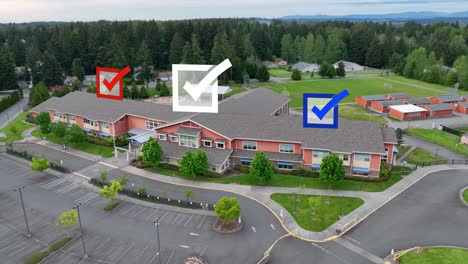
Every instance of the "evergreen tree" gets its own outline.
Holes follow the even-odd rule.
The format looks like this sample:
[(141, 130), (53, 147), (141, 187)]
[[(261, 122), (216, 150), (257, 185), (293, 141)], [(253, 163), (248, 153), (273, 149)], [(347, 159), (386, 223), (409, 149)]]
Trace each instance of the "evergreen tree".
[(166, 84), (166, 82), (163, 82), (160, 93), (160, 96), (169, 96), (170, 94), (170, 92)]
[(317, 34), (316, 37), (314, 47), (314, 57), (317, 63), (321, 63), (324, 59), (324, 56), (326, 48), (325, 40), (321, 34)]
[(146, 88), (142, 86), (139, 91), (139, 96), (140, 98), (145, 99), (149, 97), (148, 93)]
[(295, 62), (295, 58), (293, 58), (294, 54), (294, 46), (293, 39), (291, 35), (292, 34), (284, 34), (281, 40), (281, 54), (282, 58), (288, 62), (288, 63)]
[(315, 45), (314, 41), (314, 35), (310, 32), (309, 32), (306, 39), (304, 50), (304, 56), (303, 61), (310, 63), (316, 62), (314, 50)]
[(123, 84), (123, 97), (127, 99), (131, 99), (132, 98), (132, 94), (130, 90), (130, 88), (129, 90), (126, 84)]
[(262, 82), (266, 82), (270, 79), (270, 75), (267, 67), (263, 65), (262, 64), (259, 68), (258, 66), (258, 70), (256, 74), (256, 78), (260, 81)]
[(374, 39), (371, 43), (366, 55), (366, 65), (375, 68), (379, 69), (383, 67), (385, 62), (383, 56), (382, 56), (384, 52), (382, 46), (378, 37), (374, 35)]
[(341, 78), (346, 76), (345, 66), (343, 62), (341, 60), (338, 64), (338, 68), (336, 70), (336, 76), (340, 77)]
[(302, 75), (300, 71), (296, 69), (292, 72), (291, 77), (291, 79), (297, 81), (302, 79)]
[(15, 67), (10, 53), (6, 46), (0, 44), (0, 90), (5, 90), (14, 89), (16, 86), (16, 82)]
[(173, 37), (170, 46), (170, 51), (169, 60), (171, 64), (178, 64), (182, 62), (182, 60), (184, 53), (184, 41), (180, 33), (176, 32)]
[(139, 96), (139, 91), (136, 85), (135, 81), (132, 82), (131, 95), (132, 99), (137, 99)]
[(327, 77), (329, 73), (330, 69), (330, 67), (334, 67), (332, 66), (326, 62), (324, 62), (320, 64), (319, 72), (318, 74), (323, 78)]
[(56, 85), (63, 85), (63, 74), (62, 69), (59, 63), (54, 56), (47, 51), (44, 54), (44, 61), (42, 66), (43, 72), (43, 80), (44, 84), (48, 87)]
[(77, 77), (78, 79), (78, 80), (82, 81), (84, 80), (85, 72), (80, 59), (79, 58), (75, 58), (73, 61), (71, 71), (72, 75)]
[(47, 88), (43, 82), (39, 82), (38, 84), (34, 85), (30, 92), (29, 99), (29, 105), (33, 106), (33, 107), (45, 101), (50, 98), (50, 96)]

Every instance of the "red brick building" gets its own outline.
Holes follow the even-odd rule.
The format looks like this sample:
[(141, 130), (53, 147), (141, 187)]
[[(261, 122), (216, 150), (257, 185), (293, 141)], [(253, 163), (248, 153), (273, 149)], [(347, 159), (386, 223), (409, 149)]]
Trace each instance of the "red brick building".
[(389, 115), (390, 116), (399, 120), (414, 120), (423, 119), (427, 118), (428, 114), (428, 111), (424, 108), (409, 104), (404, 104), (406, 105), (402, 105), (390, 106)]
[(407, 99), (412, 98), (410, 96), (405, 93), (396, 93), (392, 94), (385, 94), (384, 96), (389, 100), (399, 100), (403, 101)]
[(449, 104), (453, 107), (456, 103), (461, 102), (462, 102), (462, 98), (461, 98), (456, 95), (443, 95), (445, 96), (431, 97), (430, 100), (432, 104)]
[(370, 95), (368, 96), (358, 96), (355, 98), (355, 102), (359, 105), (363, 106), (364, 107), (370, 107), (372, 102), (375, 101), (382, 101), (389, 100), (383, 95)]
[(373, 101), (371, 104), (371, 109), (377, 112), (382, 113), (388, 113), (390, 109), (389, 107), (391, 106), (398, 105), (402, 105), (403, 103), (402, 101), (396, 100), (387, 100), (385, 101)]
[(453, 115), (454, 111), (454, 107), (451, 105), (447, 103), (443, 103), (445, 104), (438, 104), (424, 105), (420, 107), (424, 108), (428, 110), (428, 117), (432, 118), (441, 117), (448, 117)]
[(468, 101), (466, 102), (461, 102), (456, 105), (455, 111), (462, 114), (468, 114)]

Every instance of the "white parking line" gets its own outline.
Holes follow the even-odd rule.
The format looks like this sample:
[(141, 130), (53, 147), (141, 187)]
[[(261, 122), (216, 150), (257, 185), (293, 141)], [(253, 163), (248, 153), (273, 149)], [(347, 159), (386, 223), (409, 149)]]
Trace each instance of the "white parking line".
[(276, 230), (273, 224), (270, 224), (270, 227), (274, 230)]
[(120, 243), (115, 243), (117, 244), (113, 245), (111, 249), (103, 256), (97, 261), (100, 262), (104, 261), (104, 258), (108, 256)]
[(85, 203), (98, 197), (100, 195), (96, 193), (90, 193), (88, 194), (83, 196), (77, 199), (76, 202), (81, 203)]
[(203, 223), (206, 217), (206, 215), (205, 215), (199, 224), (197, 228), (198, 231), (199, 229)]
[(63, 261), (67, 260), (71, 255), (72, 254), (68, 254), (66, 257), (56, 264), (67, 263)]
[(168, 262), (167, 260), (166, 264), (169, 264), (173, 257), (175, 253), (175, 251), (172, 251), (172, 252), (169, 258), (168, 257)]
[(203, 256), (207, 249), (205, 246), (203, 249), (199, 254), (201, 256)]
[(31, 245), (27, 244), (27, 245), (12, 252), (6, 255), (9, 256), (15, 255), (15, 254), (20, 252), (25, 249), (29, 247), (31, 247)]
[(189, 235), (194, 236), (199, 236), (199, 234), (195, 233), (189, 233)]
[(254, 232), (256, 233), (256, 230), (254, 226), (251, 227), (253, 231)]
[(149, 220), (159, 209), (157, 209), (153, 211), (149, 216), (145, 218), (145, 221)]
[(120, 216), (123, 216), (124, 215), (134, 208), (136, 205), (133, 205), (131, 206), (126, 210), (120, 213)]
[(192, 219), (193, 215), (191, 215), (184, 225), (184, 226), (188, 226), (187, 225), (190, 221)]
[(186, 245), (179, 245), (179, 247), (183, 248), (190, 249), (190, 247)]
[(137, 216), (138, 215), (142, 212), (146, 210), (148, 208), (144, 208), (142, 209), (133, 215), (133, 216)]
[(171, 223), (172, 224), (174, 224), (181, 214), (182, 213), (177, 213), (176, 217), (174, 219)]
[(320, 249), (326, 253), (334, 257), (340, 262), (346, 264), (351, 264), (345, 260), (341, 258), (337, 255), (323, 247), (313, 242), (311, 244), (316, 247)]
[(348, 236), (344, 235), (345, 238), (353, 242), (355, 242), (355, 243), (360, 245), (361, 243), (358, 241)]
[(128, 249), (124, 251), (124, 253), (119, 256), (115, 262), (116, 263), (118, 263), (120, 259), (126, 255), (135, 245), (133, 242), (132, 244)]
[(40, 186), (45, 189), (49, 189), (62, 183), (66, 182), (66, 180), (64, 179), (59, 179), (55, 180), (47, 184)]
[(148, 247), (147, 245), (135, 258), (137, 259), (145, 252)]
[(169, 212), (168, 210), (159, 220), (162, 221), (162, 220)]

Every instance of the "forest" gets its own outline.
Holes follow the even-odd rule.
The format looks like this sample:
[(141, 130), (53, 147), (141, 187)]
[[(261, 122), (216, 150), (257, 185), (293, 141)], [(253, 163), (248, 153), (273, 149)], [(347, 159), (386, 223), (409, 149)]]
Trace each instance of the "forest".
[[(34, 83), (41, 81), (47, 86), (63, 84), (64, 75), (73, 75), (82, 80), (85, 74), (95, 74), (95, 66), (101, 66), (121, 68), (127, 65), (132, 67), (141, 66), (147, 74), (141, 74), (142, 78), (151, 78), (151, 69), (162, 70), (171, 68), (171, 64), (184, 63), (203, 63), (216, 64), (227, 58), (233, 63), (232, 72), (226, 73), (228, 79), (240, 82), (247, 73), (252, 78), (263, 71), (261, 61), (282, 58), (290, 63), (301, 61), (316, 63), (333, 63), (339, 60), (351, 61), (368, 67), (389, 69), (407, 77), (450, 86), (459, 82), (461, 87), (468, 89), (468, 26), (462, 27), (456, 23), (421, 24), (414, 22), (396, 25), (389, 23), (331, 21), (302, 23), (292, 21), (272, 20), (268, 22), (251, 19), (201, 19), (173, 21), (111, 21), (56, 23), (5, 24), (0, 26), (0, 56), (0, 89), (14, 89), (17, 80), (33, 79)], [(15, 72), (15, 67), (25, 66), (31, 71)]]

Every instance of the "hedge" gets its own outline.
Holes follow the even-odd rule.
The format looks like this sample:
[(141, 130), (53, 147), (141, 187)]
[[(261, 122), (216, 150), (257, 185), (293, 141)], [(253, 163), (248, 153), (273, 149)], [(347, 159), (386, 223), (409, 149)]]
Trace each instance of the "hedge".
[(11, 106), (18, 102), (21, 99), (19, 94), (18, 91), (14, 91), (9, 95), (1, 99), (0, 100), (0, 112), (1, 112), (7, 109)]
[(32, 255), (27, 258), (24, 263), (27, 264), (36, 264), (40, 262), (50, 254), (50, 252), (48, 251), (41, 251), (43, 252), (39, 252)]
[[(12, 148), (11, 147), (7, 147), (6, 150), (7, 153), (14, 156), (25, 159), (31, 161), (34, 156), (29, 154), (28, 152), (24, 150), (22, 151), (15, 150)], [(51, 161), (49, 161), (50, 163), (50, 168), (63, 173), (68, 173), (70, 172), (69, 169), (62, 166)]]
[(64, 246), (70, 241), (72, 240), (72, 237), (67, 237), (49, 246), (48, 250), (51, 252), (56, 251), (63, 247)]

